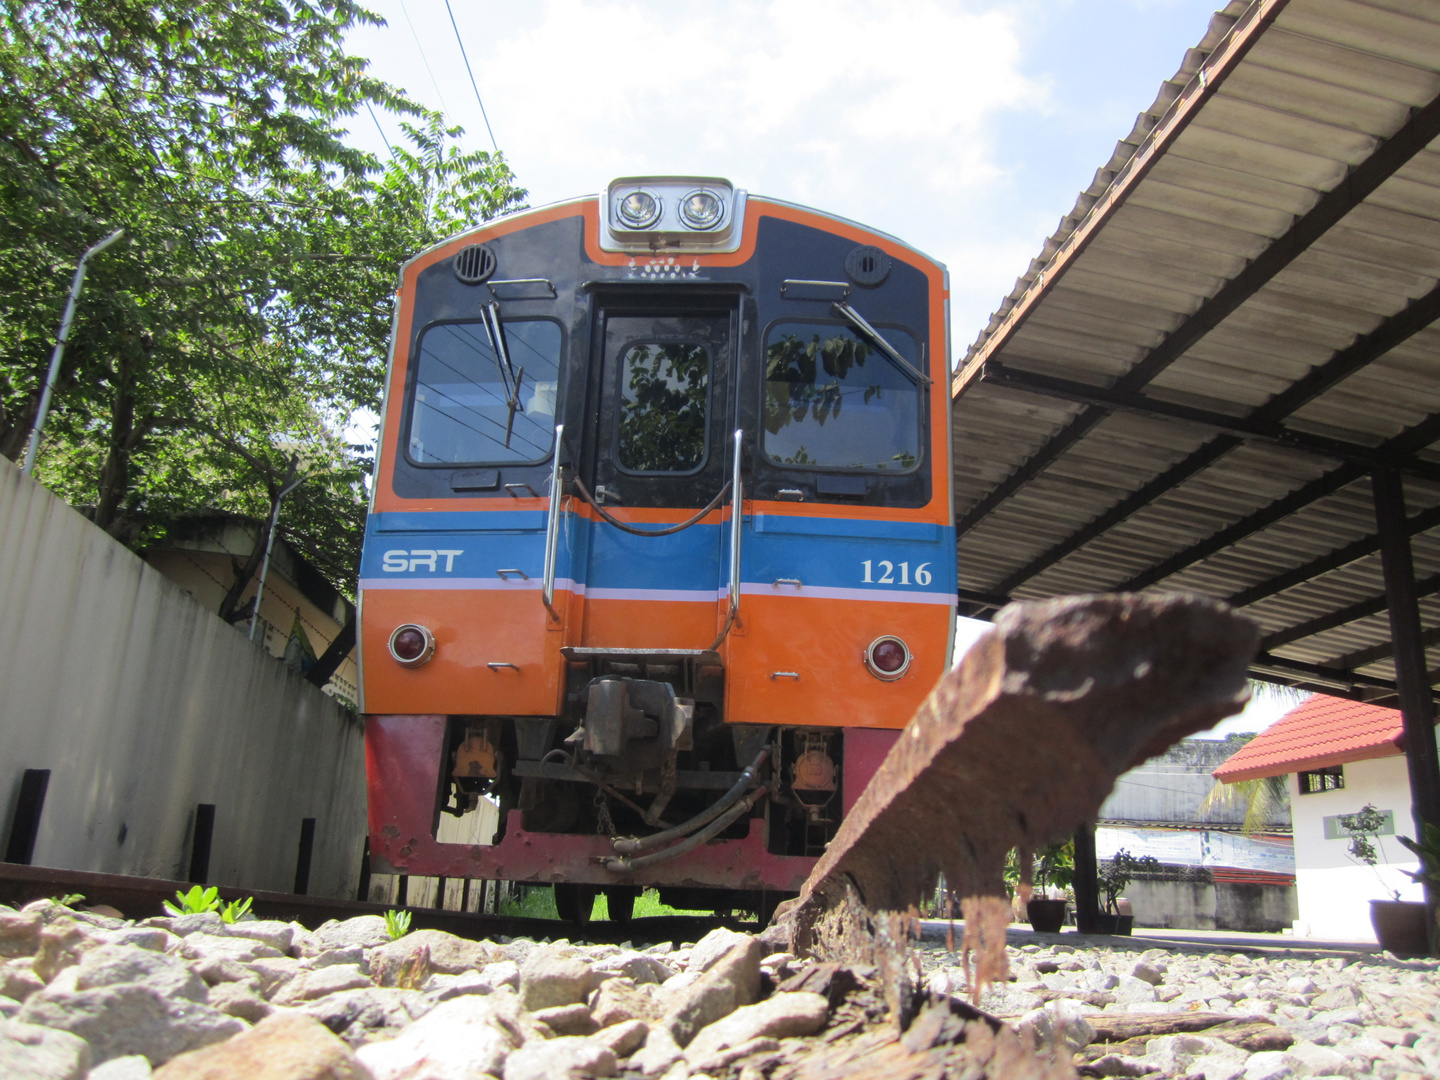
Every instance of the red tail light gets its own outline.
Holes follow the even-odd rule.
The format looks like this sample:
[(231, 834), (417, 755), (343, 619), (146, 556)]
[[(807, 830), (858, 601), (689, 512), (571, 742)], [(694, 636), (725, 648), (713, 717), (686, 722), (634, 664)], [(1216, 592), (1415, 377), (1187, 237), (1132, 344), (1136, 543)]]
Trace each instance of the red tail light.
[(871, 643), (864, 652), (864, 663), (873, 676), (885, 681), (893, 681), (902, 677), (907, 671), (913, 657), (903, 640), (893, 636), (882, 636)]
[(402, 624), (393, 631), (389, 640), (389, 651), (393, 658), (403, 666), (415, 667), (425, 664), (435, 652), (435, 640), (430, 630), (417, 624)]

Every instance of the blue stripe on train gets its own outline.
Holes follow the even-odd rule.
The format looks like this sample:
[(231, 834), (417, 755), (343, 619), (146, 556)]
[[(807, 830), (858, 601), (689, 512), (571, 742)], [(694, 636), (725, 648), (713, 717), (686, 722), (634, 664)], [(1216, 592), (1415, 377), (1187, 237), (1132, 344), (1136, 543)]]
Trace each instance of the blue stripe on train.
[[(794, 579), (811, 588), (885, 593), (931, 593), (953, 598), (956, 586), (954, 529), (925, 523), (759, 515), (745, 522), (742, 544), (743, 580), (747, 590)], [(544, 514), (535, 510), (377, 514), (369, 520), (360, 576), (365, 582), (404, 581), (420, 587), (443, 580), (500, 581), (499, 570), (518, 570), (537, 585), (544, 565)], [(564, 518), (556, 574), (593, 590), (654, 590), (700, 594), (725, 586), (728, 575), (729, 525), (698, 525), (668, 536), (641, 537), (566, 514)]]

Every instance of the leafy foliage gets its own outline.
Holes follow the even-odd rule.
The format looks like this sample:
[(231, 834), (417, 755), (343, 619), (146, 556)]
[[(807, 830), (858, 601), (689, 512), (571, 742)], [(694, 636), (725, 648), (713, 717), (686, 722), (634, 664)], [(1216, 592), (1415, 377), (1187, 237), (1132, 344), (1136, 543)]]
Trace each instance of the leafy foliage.
[(196, 885), (187, 891), (177, 891), (176, 896), (177, 903), (173, 904), (168, 901), (163, 901), (163, 908), (169, 915), (176, 916), (207, 913), (218, 910), (220, 906), (217, 887), (206, 888), (200, 885)]
[(169, 915), (176, 916), (217, 912), (225, 923), (232, 924), (248, 914), (253, 902), (253, 897), (248, 897), (241, 901), (222, 902), (219, 898), (217, 888), (213, 886), (207, 888), (197, 884), (187, 891), (176, 891), (176, 905), (164, 900), (163, 907)]
[[(459, 150), (453, 130), (365, 71), (365, 62), (342, 51), (347, 28), (376, 18), (349, 0), (261, 0), (240, 6), (223, 0), (6, 0), (0, 31), (0, 196), (8, 211), (0, 220), (0, 452), (15, 460), (29, 438), (59, 317), (78, 255), (103, 235), (123, 227), (125, 238), (93, 260), (65, 354), (38, 469), (41, 480), (73, 503), (92, 506), (96, 523), (137, 546), (159, 537), (178, 513), (211, 507), (263, 519), (297, 454), (306, 480), (284, 506), (282, 529), (324, 571), (343, 582), (352, 574), (362, 530), (366, 460), (338, 434), (353, 409), (376, 407), (380, 396), (397, 266), (421, 247), (519, 204), (524, 197), (500, 156)], [(345, 143), (347, 119), (369, 105), (407, 116), (405, 142), (385, 165)]]
[(1126, 849), (1120, 848), (1110, 860), (1101, 861), (1098, 866), (1099, 878), (1104, 896), (1104, 909), (1111, 914), (1118, 914), (1118, 900), (1136, 873), (1153, 872), (1159, 868), (1159, 860), (1153, 856), (1134, 856)]
[(1071, 839), (1063, 842), (1050, 844), (1041, 852), (1035, 868), (1036, 883), (1042, 891), (1050, 887), (1065, 890), (1072, 885), (1074, 877), (1074, 843)]
[[(1207, 813), (1214, 811), (1224, 812), (1243, 808), (1242, 833), (1248, 836), (1263, 830), (1266, 825), (1278, 819), (1288, 820), (1290, 802), (1288, 789), (1283, 775), (1226, 783), (1218, 780), (1198, 807), (1196, 820), (1204, 820)], [(1249, 680), (1252, 701), (1277, 707), (1288, 711), (1302, 704), (1310, 695), (1306, 692), (1289, 687), (1258, 680)], [(1226, 735), (1226, 742), (1236, 750), (1256, 737), (1257, 732), (1231, 732)]]
[(1199, 805), (1197, 815), (1202, 821), (1208, 812), (1243, 809), (1242, 834), (1249, 836), (1261, 831), (1280, 814), (1289, 810), (1289, 796), (1284, 775), (1229, 782), (1217, 781)]
[(1385, 813), (1366, 802), (1356, 813), (1337, 815), (1337, 822), (1349, 835), (1346, 854), (1352, 861), (1371, 867), (1392, 899), (1399, 900), (1400, 892), (1387, 883), (1376, 868), (1382, 854), (1379, 838), (1380, 832), (1387, 824)]
[(1346, 853), (1352, 858), (1366, 865), (1375, 866), (1378, 861), (1378, 834), (1386, 823), (1385, 814), (1367, 802), (1357, 813), (1337, 815), (1338, 824), (1350, 835)]
[(1398, 841), (1420, 859), (1420, 870), (1406, 872), (1416, 883), (1429, 883), (1440, 884), (1440, 827), (1425, 821), (1421, 841), (1402, 836), (1397, 837)]
[(409, 932), (412, 921), (412, 914), (408, 911), (390, 909), (385, 914), (386, 929), (390, 940), (397, 940)]

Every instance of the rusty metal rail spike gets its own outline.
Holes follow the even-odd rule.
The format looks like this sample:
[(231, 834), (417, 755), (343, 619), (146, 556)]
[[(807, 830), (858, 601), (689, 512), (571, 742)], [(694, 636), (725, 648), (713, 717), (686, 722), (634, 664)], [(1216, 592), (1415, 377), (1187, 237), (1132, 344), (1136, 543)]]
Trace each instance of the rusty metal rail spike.
[(967, 916), (965, 948), (980, 954), (970, 986), (1004, 976), (1004, 926), (1010, 921), (1001, 872), (1010, 848), (1032, 851), (1071, 835), (1083, 823), (1093, 820), (1121, 773), (1241, 709), (1248, 698), (1247, 667), (1259, 637), (1256, 625), (1219, 602), (1187, 594), (1093, 595), (1005, 607), (958, 667), (945, 675), (908, 725), (819, 861), (797, 900), (779, 915), (766, 938), (787, 941), (795, 952), (840, 961), (875, 963), (897, 980), (905, 976), (903, 920), (880, 914), (905, 912), (934, 887), (941, 872), (952, 894), (962, 898)]

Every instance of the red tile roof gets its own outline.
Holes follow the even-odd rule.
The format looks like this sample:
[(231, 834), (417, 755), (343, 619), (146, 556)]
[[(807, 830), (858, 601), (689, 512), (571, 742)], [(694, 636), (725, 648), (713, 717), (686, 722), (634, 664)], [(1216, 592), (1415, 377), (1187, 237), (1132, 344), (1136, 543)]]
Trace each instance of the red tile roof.
[(1211, 773), (1216, 779), (1229, 783), (1256, 778), (1310, 770), (1357, 761), (1402, 754), (1403, 726), (1399, 710), (1317, 694), (1281, 718), (1249, 742)]

